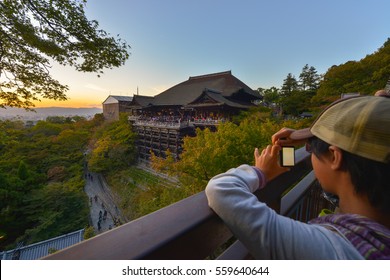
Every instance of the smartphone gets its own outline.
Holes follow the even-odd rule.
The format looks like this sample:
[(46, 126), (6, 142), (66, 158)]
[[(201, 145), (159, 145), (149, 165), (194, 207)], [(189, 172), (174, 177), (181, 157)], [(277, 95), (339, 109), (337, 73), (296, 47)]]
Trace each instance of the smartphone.
[(293, 147), (286, 147), (282, 147), (282, 148), (280, 152), (280, 165), (286, 167), (290, 167), (295, 165), (295, 148)]

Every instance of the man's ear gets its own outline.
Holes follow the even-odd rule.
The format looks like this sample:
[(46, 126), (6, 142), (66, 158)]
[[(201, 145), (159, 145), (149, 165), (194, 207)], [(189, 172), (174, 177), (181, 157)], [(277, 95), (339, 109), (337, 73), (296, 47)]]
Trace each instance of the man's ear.
[(336, 170), (337, 170), (341, 169), (343, 160), (343, 154), (340, 148), (339, 148), (335, 146), (330, 146), (329, 148), (330, 156), (329, 161), (330, 159), (331, 169)]

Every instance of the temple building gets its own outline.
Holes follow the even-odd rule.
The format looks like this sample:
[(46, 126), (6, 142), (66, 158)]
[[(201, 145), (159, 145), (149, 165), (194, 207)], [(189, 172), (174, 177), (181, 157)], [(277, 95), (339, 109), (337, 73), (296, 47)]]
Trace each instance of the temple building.
[(118, 113), (106, 110), (114, 108), (111, 97), (107, 98), (103, 106), (104, 116), (119, 116), (119, 112), (125, 112), (129, 114), (129, 118), (138, 135), (137, 145), (139, 154), (139, 159), (148, 161), (151, 152), (163, 158), (168, 148), (177, 159), (180, 155), (182, 142), (185, 136), (193, 136), (197, 127), (203, 128), (207, 127), (214, 131), (220, 123), (231, 120), (233, 116), (256, 105), (262, 98), (259, 93), (253, 90), (233, 75), (230, 71), (211, 74), (191, 77), (187, 80), (172, 87), (154, 97), (138, 95), (134, 95), (130, 101), (116, 107)]
[(111, 95), (107, 97), (107, 99), (102, 103), (103, 105), (103, 114), (105, 119), (108, 120), (118, 120), (119, 118), (119, 114), (122, 112), (128, 112), (128, 107), (132, 101), (132, 97), (128, 96), (119, 96)]

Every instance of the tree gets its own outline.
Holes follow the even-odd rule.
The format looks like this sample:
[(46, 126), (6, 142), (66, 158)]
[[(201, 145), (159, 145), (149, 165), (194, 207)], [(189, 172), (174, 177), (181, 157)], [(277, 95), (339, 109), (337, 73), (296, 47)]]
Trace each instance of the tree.
[(130, 124), (129, 123), (126, 114), (121, 114), (119, 120), (117, 121), (104, 124), (97, 131), (94, 137), (96, 142), (91, 144), (93, 147), (89, 155), (88, 160), (89, 169), (93, 172), (106, 172), (118, 168), (131, 165), (134, 162), (136, 153), (134, 141), (135, 141), (135, 135)]
[(263, 101), (267, 104), (278, 104), (280, 100), (280, 93), (279, 89), (275, 87), (271, 87), (271, 88), (263, 90)]
[(86, 196), (83, 190), (84, 182), (79, 178), (64, 183), (52, 183), (28, 196), (25, 203), (22, 207), (24, 215), (23, 218), (26, 224), (31, 224), (35, 225), (25, 230), (24, 234), (17, 239), (22, 240), (28, 243), (34, 243), (60, 235), (68, 233), (76, 229), (82, 228), (88, 221), (89, 210)]
[(20, 163), (18, 169), (18, 177), (22, 180), (26, 180), (29, 176), (29, 172), (27, 166), (24, 161), (20, 161)]
[(40, 241), (79, 229), (88, 223), (88, 201), (83, 189), (85, 184), (83, 174), (84, 152), (94, 129), (94, 121), (85, 121), (66, 123), (53, 123), (42, 121), (32, 128), (27, 128), (21, 122), (5, 121), (0, 121), (0, 223), (1, 227), (0, 234), (0, 251), (4, 250), (9, 246), (14, 247), (14, 242), (23, 241), (28, 243)]
[[(185, 194), (189, 195), (204, 190), (207, 183), (212, 177), (229, 169), (245, 163), (252, 164), (254, 160), (253, 156), (254, 148), (257, 147), (261, 149), (267, 146), (270, 142), (271, 136), (282, 127), (300, 128), (307, 126), (306, 120), (294, 121), (285, 121), (281, 123), (271, 119), (269, 112), (267, 116), (254, 111), (253, 114), (249, 115), (237, 125), (229, 122), (219, 125), (216, 132), (212, 132), (208, 129), (203, 130), (197, 129), (195, 137), (184, 137), (183, 152), (180, 156), (180, 160), (176, 162), (169, 160), (159, 159), (157, 163), (160, 172), (166, 170), (176, 172), (176, 176), (180, 181), (182, 188), (186, 189)], [(156, 157), (152, 158), (154, 164)], [(152, 167), (157, 166), (152, 164)]]
[(297, 116), (305, 111), (309, 110), (310, 105), (310, 98), (306, 92), (296, 90), (291, 93), (289, 97), (284, 97), (281, 102), (281, 103), (283, 110), (283, 114), (288, 115)]
[(282, 95), (285, 96), (289, 96), (292, 92), (297, 90), (298, 88), (298, 83), (295, 77), (290, 73), (289, 72), (285, 80), (284, 78), (283, 84), (281, 90)]
[(34, 106), (33, 102), (42, 98), (47, 98), (57, 100), (66, 100), (67, 87), (51, 77), (49, 69), (53, 60), (63, 65), (73, 66), (77, 71), (103, 73), (103, 69), (122, 66), (129, 57), (128, 50), (130, 46), (119, 38), (110, 37), (110, 34), (100, 29), (98, 22), (94, 20), (90, 21), (86, 18), (84, 11), (87, 0), (2, 0), (0, 6), (0, 107), (11, 106), (28, 108)]
[(307, 91), (313, 93), (317, 92), (316, 91), (319, 87), (320, 79), (321, 79), (320, 75), (318, 75), (316, 70), (313, 66), (309, 66), (307, 63), (303, 68), (301, 73), (299, 77), (299, 85), (301, 90), (303, 91)]
[(357, 92), (363, 94), (373, 94), (378, 90), (384, 88), (390, 76), (390, 39), (389, 37), (382, 47), (372, 54), (370, 54), (358, 61), (349, 61), (343, 64), (338, 65), (334, 65), (328, 69), (317, 93), (316, 100), (324, 100), (328, 103), (340, 97), (341, 94), (346, 93), (353, 93)]
[(309, 110), (312, 106), (312, 98), (317, 92), (321, 78), (321, 75), (317, 74), (316, 68), (307, 64), (302, 68), (302, 72), (299, 76), (299, 81), (297, 81), (293, 75), (289, 73), (283, 83), (281, 91), (283, 97), (279, 100), (282, 107), (283, 114), (296, 116), (305, 111)]

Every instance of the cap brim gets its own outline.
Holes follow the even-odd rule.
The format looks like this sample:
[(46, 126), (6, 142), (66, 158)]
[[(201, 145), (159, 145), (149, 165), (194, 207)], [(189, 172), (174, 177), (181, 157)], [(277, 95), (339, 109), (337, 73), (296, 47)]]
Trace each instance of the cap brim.
[(306, 129), (297, 130), (290, 134), (289, 138), (293, 140), (301, 140), (313, 137), (314, 135), (310, 132), (310, 128), (304, 128)]

